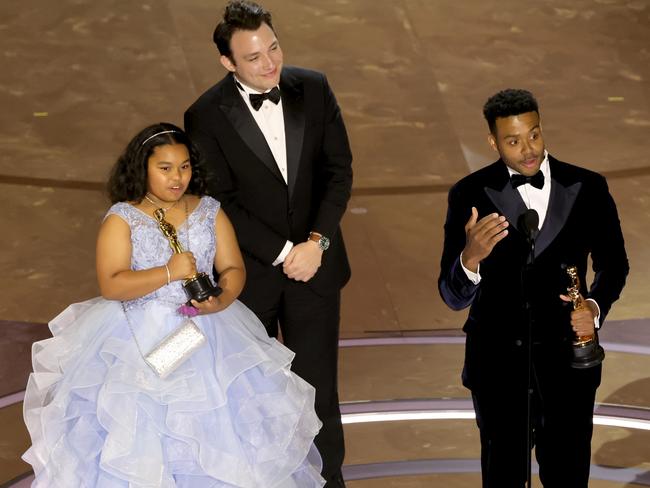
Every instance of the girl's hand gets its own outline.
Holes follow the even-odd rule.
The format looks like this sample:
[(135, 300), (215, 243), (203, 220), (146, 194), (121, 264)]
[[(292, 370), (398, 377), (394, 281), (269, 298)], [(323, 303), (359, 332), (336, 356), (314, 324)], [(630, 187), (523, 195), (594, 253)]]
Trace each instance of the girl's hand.
[(199, 302), (193, 299), (191, 301), (192, 305), (199, 310), (199, 314), (207, 314), (214, 313), (220, 311), (225, 308), (224, 304), (219, 299), (219, 297), (211, 296), (209, 298), (201, 302)]
[(188, 251), (178, 254), (173, 254), (167, 264), (170, 271), (171, 281), (182, 280), (192, 277), (197, 273), (196, 265), (196, 261), (192, 253)]

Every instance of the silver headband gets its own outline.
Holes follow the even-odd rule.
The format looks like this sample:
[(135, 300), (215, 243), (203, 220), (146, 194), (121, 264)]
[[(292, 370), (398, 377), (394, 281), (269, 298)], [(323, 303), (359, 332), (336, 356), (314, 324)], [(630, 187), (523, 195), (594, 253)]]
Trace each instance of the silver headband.
[(168, 133), (180, 133), (179, 131), (175, 130), (166, 130), (164, 131), (158, 132), (149, 137), (142, 142), (141, 146), (144, 146), (144, 144), (153, 138), (160, 135)]

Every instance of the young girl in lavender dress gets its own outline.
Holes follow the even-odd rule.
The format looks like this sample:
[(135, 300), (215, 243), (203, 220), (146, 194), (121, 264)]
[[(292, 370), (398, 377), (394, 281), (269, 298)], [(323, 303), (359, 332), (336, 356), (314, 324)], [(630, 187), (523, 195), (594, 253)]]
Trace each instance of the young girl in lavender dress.
[[(100, 228), (97, 244), (97, 274), (102, 297), (69, 306), (49, 324), (54, 337), (33, 344), (33, 368), (24, 399), (24, 416), (33, 444), (22, 457), (34, 467), (34, 487), (195, 487), (298, 488), (322, 486), (320, 458), (312, 442), (321, 425), (314, 411), (314, 388), (288, 370), (294, 354), (268, 335), (254, 314), (236, 299), (244, 284), (245, 271), (233, 228), (217, 201), (205, 195), (206, 186), (200, 161), (185, 133), (173, 124), (161, 123), (143, 129), (130, 143), (114, 167), (108, 188), (113, 203)], [(199, 314), (191, 318), (208, 340), (163, 380), (142, 357), (176, 329), (194, 312)], [(183, 281), (201, 271), (209, 275), (215, 267), (223, 293), (187, 308)], [(165, 220), (174, 226), (185, 252), (173, 253), (168, 238), (162, 233), (153, 211), (162, 207)]]

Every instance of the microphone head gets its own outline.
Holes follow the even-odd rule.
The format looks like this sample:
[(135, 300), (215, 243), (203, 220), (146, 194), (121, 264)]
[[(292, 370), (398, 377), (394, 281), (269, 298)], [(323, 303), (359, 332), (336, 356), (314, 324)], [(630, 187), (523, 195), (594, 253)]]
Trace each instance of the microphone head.
[(532, 209), (528, 209), (520, 216), (518, 224), (519, 230), (525, 234), (528, 239), (535, 239), (539, 231), (538, 227), (539, 225), (539, 216), (536, 210)]
[(524, 219), (526, 227), (532, 231), (538, 231), (539, 221), (539, 216), (536, 210), (532, 209), (528, 209), (524, 214)]

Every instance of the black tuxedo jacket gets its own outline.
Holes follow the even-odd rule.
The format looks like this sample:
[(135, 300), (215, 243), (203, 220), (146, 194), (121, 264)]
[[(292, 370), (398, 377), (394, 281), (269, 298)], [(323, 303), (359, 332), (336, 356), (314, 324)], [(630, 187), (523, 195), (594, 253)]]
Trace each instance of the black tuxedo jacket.
[(297, 244), (306, 240), (310, 231), (314, 230), (331, 239), (330, 248), (324, 252), (321, 268), (308, 283), (317, 293), (326, 294), (338, 291), (349, 280), (350, 270), (339, 225), (350, 197), (352, 181), (351, 153), (345, 128), (337, 102), (323, 74), (295, 67), (284, 67), (281, 75), (280, 86), (285, 124), (288, 176), (288, 185), (284, 180), (262, 133), (238, 91), (231, 73), (202, 95), (185, 113), (185, 127), (193, 143), (197, 146), (209, 170), (209, 193), (219, 200), (234, 225), (247, 269), (247, 290), (249, 297), (255, 282), (268, 287), (263, 278), (278, 277), (278, 269), (271, 266), (288, 239)]
[[(527, 330), (526, 296), (531, 297), (533, 343), (550, 358), (549, 363), (559, 372), (569, 367), (573, 334), (570, 325), (571, 306), (563, 303), (558, 296), (571, 284), (566, 271), (566, 266), (578, 266), (583, 296), (595, 299), (601, 309), (601, 325), (612, 305), (621, 293), (629, 268), (617, 211), (604, 178), (600, 174), (549, 158), (551, 177), (551, 192), (546, 217), (536, 241), (534, 266), (527, 295), (522, 288), (522, 272), (529, 249), (525, 236), (517, 227), (518, 218), (527, 209), (520, 195), (509, 182), (509, 175), (505, 163), (498, 161), (462, 179), (450, 190), (439, 286), (442, 299), (452, 308), (458, 310), (471, 306), (464, 330), (467, 334), (465, 365), (463, 375), (464, 384), (471, 389), (496, 386), (520, 369), (525, 369)], [(509, 223), (509, 235), (495, 246), (492, 253), (480, 263), (481, 282), (475, 286), (466, 276), (460, 264), (460, 255), (465, 245), (465, 225), (471, 214), (471, 206), (476, 206), (480, 218), (494, 212), (506, 216)], [(589, 290), (584, 286), (589, 254), (593, 262), (594, 278)], [(599, 376), (601, 368), (592, 368)]]

